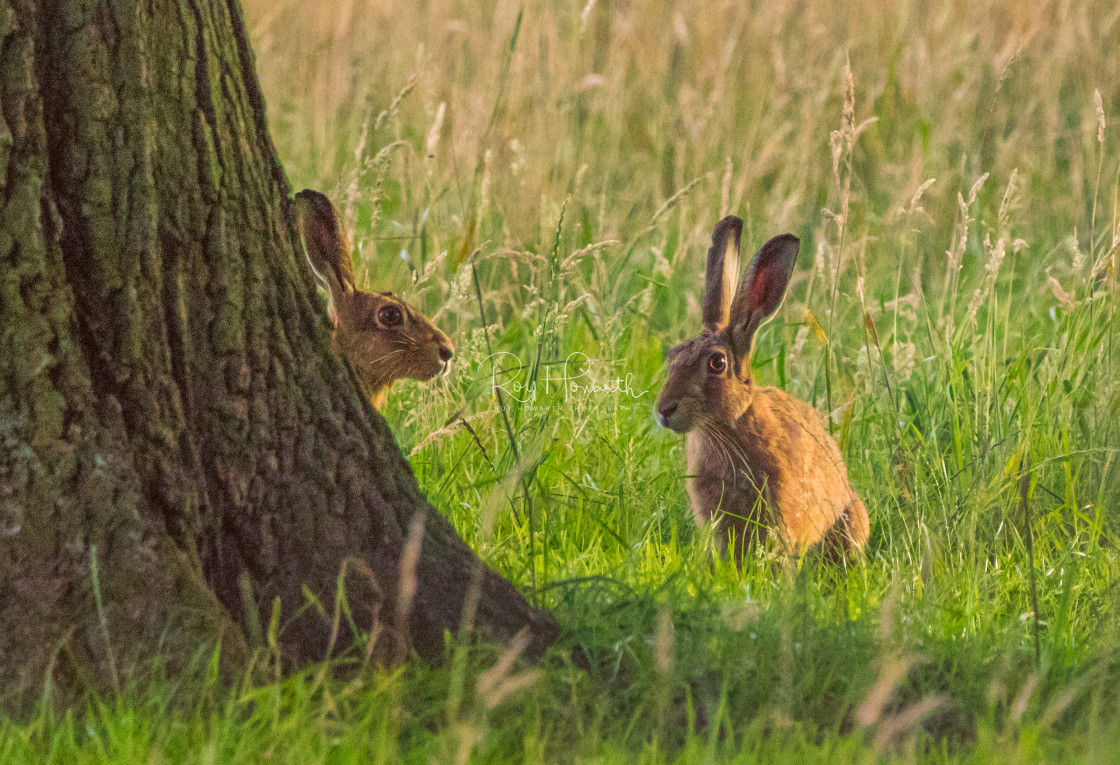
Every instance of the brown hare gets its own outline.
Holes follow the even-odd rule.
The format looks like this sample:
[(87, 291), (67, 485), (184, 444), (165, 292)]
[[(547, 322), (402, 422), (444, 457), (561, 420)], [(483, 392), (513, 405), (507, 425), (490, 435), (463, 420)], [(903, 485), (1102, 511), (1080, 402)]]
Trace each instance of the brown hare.
[(750, 364), (755, 333), (780, 305), (793, 271), (800, 240), (788, 233), (768, 241), (756, 255), (736, 291), (735, 282), (738, 271), (742, 220), (731, 215), (716, 225), (708, 254), (701, 335), (670, 350), (668, 376), (656, 407), (658, 423), (687, 436), (688, 490), (695, 520), (701, 526), (714, 517), (721, 537), (735, 542), (735, 557), (773, 531), (782, 550), (799, 554), (819, 544), (830, 558), (855, 560), (869, 536), (867, 509), (850, 486), (840, 451), (811, 407), (776, 388), (755, 385)]
[(400, 378), (427, 380), (441, 373), (448, 373), (454, 350), (449, 338), (428, 319), (390, 292), (367, 292), (356, 289), (348, 240), (333, 206), (325, 195), (306, 188), (296, 195), (297, 220), (306, 255), (316, 278), (329, 294), (329, 315), (335, 326), (334, 340), (338, 350), (350, 360), (369, 390), (372, 403), (377, 409), (383, 405), (389, 386)]

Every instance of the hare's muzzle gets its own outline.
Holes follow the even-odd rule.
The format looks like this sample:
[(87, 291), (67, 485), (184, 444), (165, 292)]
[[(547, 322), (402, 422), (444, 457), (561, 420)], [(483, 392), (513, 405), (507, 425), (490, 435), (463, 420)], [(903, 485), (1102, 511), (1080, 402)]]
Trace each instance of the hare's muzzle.
[(661, 401), (656, 408), (656, 418), (660, 426), (679, 432), (682, 432), (680, 428), (675, 422), (673, 418), (677, 411), (678, 407), (677, 402)]
[(440, 373), (446, 375), (450, 373), (451, 369), (451, 361), (454, 354), (454, 348), (448, 339), (444, 338), (439, 345), (437, 353), (439, 358), (443, 365)]

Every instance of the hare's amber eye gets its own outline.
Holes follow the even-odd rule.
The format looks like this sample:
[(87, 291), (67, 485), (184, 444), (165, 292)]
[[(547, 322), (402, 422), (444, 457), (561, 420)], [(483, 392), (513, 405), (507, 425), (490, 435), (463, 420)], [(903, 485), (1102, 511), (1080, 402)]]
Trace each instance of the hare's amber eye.
[(395, 327), (400, 326), (403, 322), (403, 316), (400, 308), (395, 305), (389, 305), (380, 309), (378, 313), (378, 319), (379, 323), (386, 327)]
[(721, 374), (727, 369), (727, 360), (725, 355), (721, 352), (715, 352), (709, 357), (708, 364), (708, 368), (712, 373)]

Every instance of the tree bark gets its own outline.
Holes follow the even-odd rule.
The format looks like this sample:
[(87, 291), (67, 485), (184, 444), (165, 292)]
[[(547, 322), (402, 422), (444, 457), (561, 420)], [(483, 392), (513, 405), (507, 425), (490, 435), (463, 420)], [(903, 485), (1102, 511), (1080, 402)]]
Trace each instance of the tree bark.
[[(345, 595), (354, 620), (362, 628), (379, 625), (383, 650), (399, 653), (405, 637), (422, 657), (439, 656), (445, 630), (457, 631), (465, 606), (485, 637), (505, 641), (527, 626), (540, 649), (557, 635), (552, 617), (529, 606), (511, 585), (483, 566), (421, 493), (384, 420), (365, 401), (351, 369), (331, 352), (329, 324), (293, 234), (288, 184), (271, 143), (239, 4), (235, 1), (0, 0), (0, 580), (0, 688), (15, 696), (40, 693), (45, 679), (62, 689), (111, 688), (148, 674), (155, 656), (173, 673), (220, 640), (225, 660), (235, 667), (248, 656), (247, 627), (269, 623), (274, 599), (280, 599), (283, 651), (295, 664), (324, 658), (332, 646), (331, 613), (346, 560)], [(424, 529), (418, 557), (404, 554), (417, 518)], [(327, 611), (310, 606), (304, 587)]]

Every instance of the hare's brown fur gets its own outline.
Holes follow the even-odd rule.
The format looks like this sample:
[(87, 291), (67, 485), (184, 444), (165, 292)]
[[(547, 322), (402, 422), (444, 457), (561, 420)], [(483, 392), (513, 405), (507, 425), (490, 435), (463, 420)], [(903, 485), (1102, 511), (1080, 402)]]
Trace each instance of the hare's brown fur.
[(819, 544), (831, 558), (854, 557), (865, 545), (870, 530), (866, 508), (851, 487), (839, 449), (812, 408), (779, 389), (755, 385), (749, 364), (754, 332), (778, 308), (796, 257), (797, 240), (789, 235), (771, 240), (756, 257), (733, 299), (728, 282), (736, 277), (741, 220), (729, 217), (716, 227), (708, 264), (708, 280), (704, 308), (705, 329), (700, 336), (670, 351), (670, 371), (656, 409), (663, 425), (687, 434), (688, 490), (695, 520), (702, 526), (714, 519), (722, 537), (734, 540), (736, 554), (773, 534), (782, 549), (799, 553)]
[(327, 290), (330, 300), (330, 316), (335, 325), (334, 342), (337, 350), (347, 357), (368, 389), (374, 407), (382, 407), (389, 387), (395, 380), (403, 378), (426, 380), (449, 370), (453, 347), (448, 337), (429, 320), (391, 292), (369, 292), (356, 289), (348, 241), (335, 210), (325, 195), (312, 190), (304, 190), (296, 196), (298, 222), (307, 258), (318, 281)]
[(768, 387), (755, 390), (752, 403), (732, 426), (716, 421), (687, 435), (688, 476), (687, 485), (696, 522), (702, 526), (715, 517), (722, 534), (744, 548), (767, 540), (769, 529), (774, 529), (783, 548), (799, 551), (820, 543), (833, 557), (863, 546), (869, 531), (866, 510), (858, 496), (851, 490), (839, 450), (811, 408), (780, 390)]

